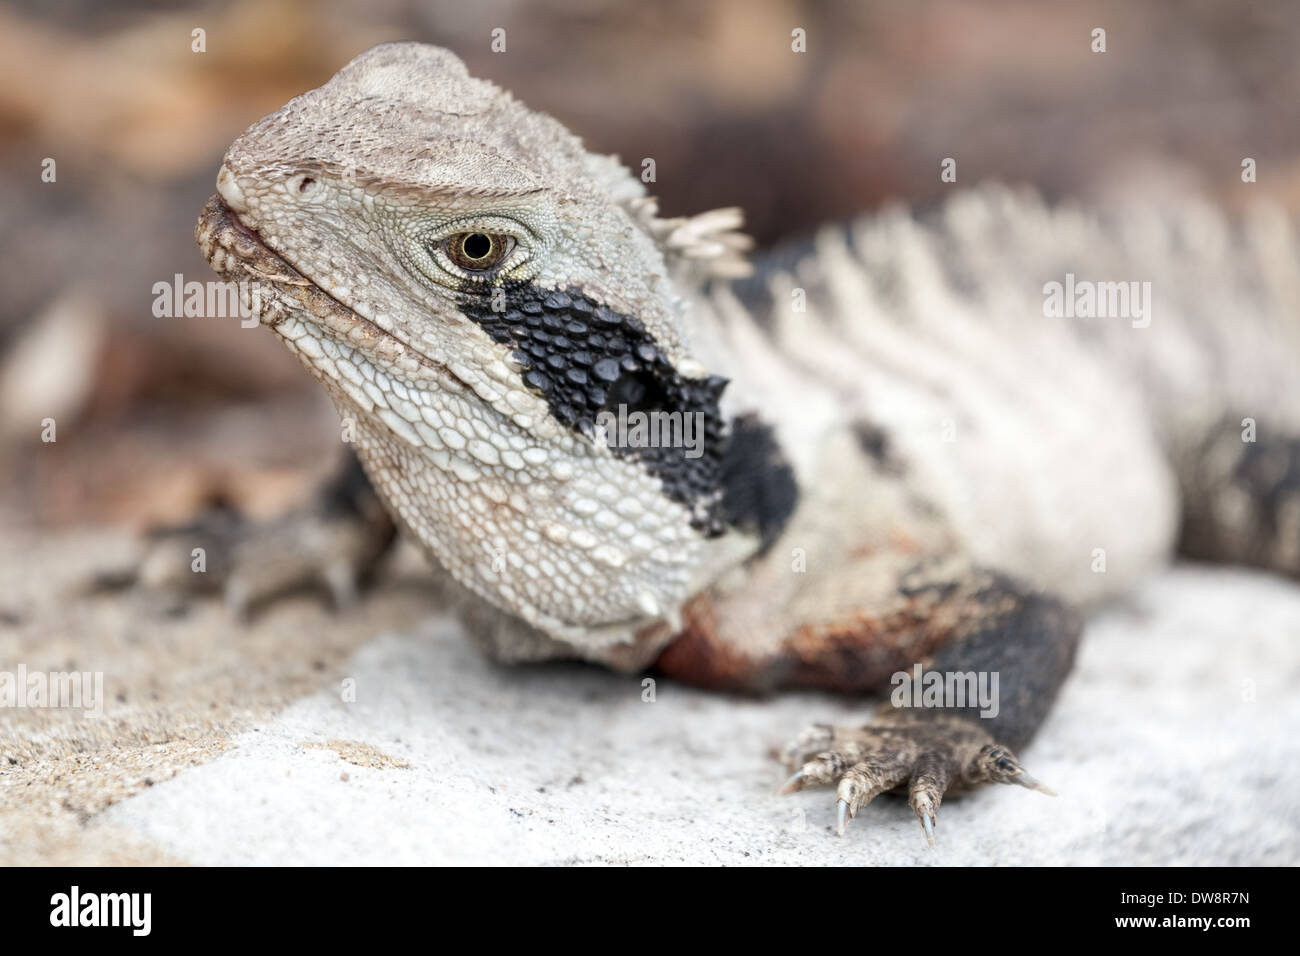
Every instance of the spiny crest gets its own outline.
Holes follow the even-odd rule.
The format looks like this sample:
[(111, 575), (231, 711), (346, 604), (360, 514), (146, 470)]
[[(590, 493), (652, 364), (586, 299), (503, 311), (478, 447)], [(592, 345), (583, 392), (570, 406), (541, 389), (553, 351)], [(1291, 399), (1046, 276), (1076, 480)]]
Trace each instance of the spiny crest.
[(751, 237), (739, 230), (743, 224), (743, 212), (737, 207), (719, 208), (692, 216), (667, 218), (659, 216), (657, 199), (643, 195), (626, 203), (629, 212), (640, 227), (657, 240), (669, 261), (675, 260), (699, 277), (737, 278), (749, 275), (753, 268), (745, 256), (753, 244)]
[(750, 275), (752, 268), (745, 256), (754, 244), (749, 236), (739, 231), (743, 223), (743, 211), (736, 207), (721, 208), (686, 217), (662, 217), (659, 213), (658, 199), (648, 194), (643, 183), (616, 155), (587, 154), (586, 174), (604, 190), (611, 199), (623, 207), (639, 229), (655, 240), (669, 264), (685, 281), (699, 281), (710, 277), (735, 278)]

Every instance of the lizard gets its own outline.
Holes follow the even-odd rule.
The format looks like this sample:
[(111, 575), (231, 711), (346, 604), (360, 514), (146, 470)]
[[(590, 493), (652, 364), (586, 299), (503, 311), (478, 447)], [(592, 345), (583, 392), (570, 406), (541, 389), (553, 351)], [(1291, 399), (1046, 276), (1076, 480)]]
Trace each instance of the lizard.
[[(959, 191), (925, 213), (894, 205), (753, 258), (738, 209), (667, 218), (636, 174), (433, 46), (402, 41), (370, 48), (325, 83), (251, 125), (229, 148), (195, 230), (200, 249), (220, 276), (249, 283), (248, 305), (324, 387), (353, 436), (348, 467), (313, 503), (265, 527), (236, 526), (223, 583), (237, 609), (297, 581), (323, 579), (345, 600), (402, 528), (427, 553), (433, 579), (482, 650), (505, 663), (571, 658), (728, 691), (767, 693), (791, 686), (878, 696), (912, 673), (996, 675), (999, 699), (992, 713), (948, 683), (932, 699), (886, 700), (858, 727), (812, 723), (777, 754), (791, 774), (782, 791), (834, 786), (838, 832), (880, 793), (906, 796), (931, 846), (942, 799), (995, 782), (1051, 793), (1019, 760), (1071, 670), (1087, 609), (1123, 594), (1178, 552), (1300, 575), (1300, 400), (1293, 385), (1300, 338), (1297, 241), (1286, 214), (1265, 208), (1236, 224), (1202, 201), (1113, 209), (1048, 204), (1031, 191), (991, 185)], [(1048, 314), (1046, 289), (1075, 279), (1150, 281), (1144, 316), (1081, 318)], [(622, 428), (636, 416), (678, 427), (677, 441), (645, 441)]]

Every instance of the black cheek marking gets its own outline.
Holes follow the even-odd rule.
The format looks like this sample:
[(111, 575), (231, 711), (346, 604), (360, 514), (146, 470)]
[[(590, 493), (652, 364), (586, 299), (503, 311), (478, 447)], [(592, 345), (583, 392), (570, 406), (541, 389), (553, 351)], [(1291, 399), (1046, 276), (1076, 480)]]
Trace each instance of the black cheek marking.
[(508, 345), (525, 385), (545, 398), (553, 418), (582, 435), (591, 436), (601, 414), (666, 413), (674, 416), (679, 428), (690, 415), (691, 442), (648, 444), (620, 443), (617, 433), (606, 436), (615, 454), (635, 458), (662, 481), (666, 495), (692, 510), (692, 525), (710, 537), (725, 532), (723, 465), (728, 443), (718, 402), (727, 382), (716, 375), (698, 381), (681, 376), (638, 319), (587, 299), (580, 289), (546, 290), (529, 283), (517, 283), (492, 290), (504, 299), (505, 310), (493, 312), (491, 298), (464, 287), (459, 309), (496, 342)]
[(721, 508), (723, 520), (727, 523), (758, 534), (762, 543), (760, 553), (766, 551), (781, 533), (798, 502), (799, 493), (793, 470), (784, 456), (772, 428), (752, 414), (734, 418), (722, 469), (723, 498)]

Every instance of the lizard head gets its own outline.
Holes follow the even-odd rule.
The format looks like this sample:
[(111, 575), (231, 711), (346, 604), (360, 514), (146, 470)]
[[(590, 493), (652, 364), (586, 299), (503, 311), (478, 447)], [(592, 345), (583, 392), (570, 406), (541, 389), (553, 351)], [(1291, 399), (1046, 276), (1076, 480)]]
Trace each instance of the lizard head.
[[(377, 489), (413, 533), (463, 585), (552, 636), (572, 643), (605, 644), (672, 615), (699, 582), (708, 540), (723, 531), (721, 474), (727, 431), (718, 405), (726, 383), (695, 360), (684, 332), (685, 284), (702, 270), (723, 273), (744, 267), (738, 213), (724, 210), (691, 219), (663, 220), (638, 180), (613, 158), (590, 153), (559, 123), (526, 107), (490, 83), (470, 77), (459, 59), (433, 46), (384, 44), (356, 58), (328, 82), (254, 124), (229, 149), (196, 236), (217, 271), (266, 284), (253, 301), (262, 318), (325, 385), (356, 438), (356, 447)], [(657, 438), (637, 424), (658, 422)]]

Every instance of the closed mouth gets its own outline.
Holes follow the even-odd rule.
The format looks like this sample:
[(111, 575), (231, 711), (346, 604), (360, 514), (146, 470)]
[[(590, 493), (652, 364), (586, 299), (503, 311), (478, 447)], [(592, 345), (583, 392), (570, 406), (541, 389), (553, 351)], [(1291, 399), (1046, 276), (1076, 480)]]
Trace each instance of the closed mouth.
[[(361, 348), (375, 357), (396, 365), (400, 358), (414, 359), (435, 373), (440, 381), (453, 380), (457, 387), (465, 385), (444, 365), (434, 360), (358, 313), (304, 275), (268, 245), (257, 231), (243, 222), (217, 193), (205, 204), (196, 226), (195, 235), (202, 252), (217, 272), (226, 275), (237, 270), (253, 279), (275, 286), (285, 295), (299, 302), (308, 319), (342, 343)], [(266, 323), (273, 330), (289, 315), (287, 311), (281, 319), (269, 319)]]

